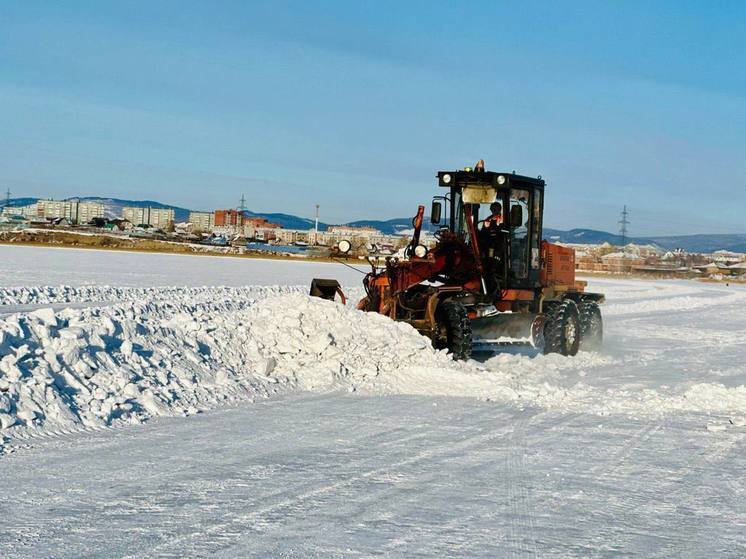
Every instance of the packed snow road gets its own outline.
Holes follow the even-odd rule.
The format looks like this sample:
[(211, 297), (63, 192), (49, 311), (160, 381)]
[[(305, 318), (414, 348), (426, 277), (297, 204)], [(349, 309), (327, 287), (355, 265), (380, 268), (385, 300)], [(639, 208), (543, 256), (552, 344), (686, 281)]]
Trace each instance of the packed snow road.
[(290, 397), (181, 419), (159, 420), (146, 426), (60, 438), (0, 462), (5, 497), (1, 506), (0, 555), (8, 557), (357, 557), (743, 557), (746, 550), (743, 539), (743, 433), (712, 436), (695, 419), (669, 418), (638, 420), (627, 417), (601, 419), (591, 415), (505, 407), (469, 399), (401, 396), (369, 397), (332, 394)]
[[(0, 283), (0, 450), (0, 469), (5, 491), (0, 510), (0, 557), (340, 556), (627, 557), (742, 557), (746, 555), (746, 453), (745, 289), (717, 284), (592, 279), (592, 288), (607, 293), (605, 349), (570, 359), (520, 350), (479, 362), (455, 363), (406, 326), (304, 295), (311, 276), (339, 277), (350, 287), (360, 282), (356, 272), (331, 265), (199, 257), (0, 247), (6, 273)], [(116, 274), (125, 263), (131, 274)]]

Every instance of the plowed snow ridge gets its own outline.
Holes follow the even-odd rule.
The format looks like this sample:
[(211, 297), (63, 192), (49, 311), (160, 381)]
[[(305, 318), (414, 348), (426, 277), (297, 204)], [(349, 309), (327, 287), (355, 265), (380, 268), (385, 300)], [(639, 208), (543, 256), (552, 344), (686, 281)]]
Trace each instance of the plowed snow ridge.
[(571, 359), (555, 356), (499, 355), (484, 363), (455, 363), (409, 326), (334, 303), (311, 298), (290, 287), (120, 289), (62, 287), (4, 291), (5, 303), (131, 300), (107, 306), (55, 311), (47, 308), (0, 318), (0, 428), (5, 436), (37, 433), (57, 429), (109, 426), (124, 422), (141, 422), (155, 416), (188, 414), (239, 401), (256, 399), (291, 390), (361, 390), (366, 392), (465, 396), (528, 405), (603, 413), (659, 414), (674, 410), (735, 412), (746, 408), (746, 388), (700, 383), (665, 394), (655, 390), (600, 389), (580, 382), (566, 383), (566, 376), (582, 369), (625, 363), (617, 357), (586, 353)]

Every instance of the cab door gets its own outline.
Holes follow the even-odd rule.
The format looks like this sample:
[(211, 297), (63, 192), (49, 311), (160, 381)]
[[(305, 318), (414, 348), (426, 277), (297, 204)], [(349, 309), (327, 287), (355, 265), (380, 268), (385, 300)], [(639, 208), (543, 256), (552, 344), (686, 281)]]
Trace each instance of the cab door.
[(541, 266), (540, 257), (542, 198), (540, 189), (528, 187), (524, 188), (511, 188), (509, 192), (508, 203), (509, 210), (508, 217), (510, 221), (510, 240), (509, 271), (510, 287), (519, 288), (531, 288), (539, 286), (539, 277)]

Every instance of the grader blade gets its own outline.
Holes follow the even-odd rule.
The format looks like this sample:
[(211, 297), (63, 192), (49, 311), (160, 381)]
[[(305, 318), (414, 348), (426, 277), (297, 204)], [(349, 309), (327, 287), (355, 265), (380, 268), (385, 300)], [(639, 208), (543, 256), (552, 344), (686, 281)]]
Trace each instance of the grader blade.
[(474, 351), (483, 351), (498, 350), (501, 346), (512, 345), (532, 345), (532, 338), (535, 315), (528, 313), (497, 313), (490, 315), (475, 318), (471, 320)]
[(344, 306), (346, 303), (346, 298), (338, 281), (331, 279), (326, 279), (314, 278), (311, 283), (310, 292), (311, 296), (327, 300), (334, 301), (336, 296), (339, 295), (342, 303)]

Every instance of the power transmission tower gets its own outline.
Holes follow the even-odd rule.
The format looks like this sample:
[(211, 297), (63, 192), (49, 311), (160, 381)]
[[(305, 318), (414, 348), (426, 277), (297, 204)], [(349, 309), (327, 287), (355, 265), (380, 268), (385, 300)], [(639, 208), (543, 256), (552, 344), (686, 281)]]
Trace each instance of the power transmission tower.
[(627, 209), (626, 205), (624, 205), (623, 210), (621, 214), (621, 220), (618, 222), (620, 226), (620, 230), (619, 231), (622, 238), (622, 242), (623, 250), (627, 243), (627, 239), (628, 229), (627, 227), (630, 223), (628, 219), (629, 213)]
[(5, 207), (10, 207), (11, 192), (9, 188), (6, 191), (6, 198)]
[(242, 194), (238, 208), (241, 213), (243, 213), (247, 210), (245, 196)]

